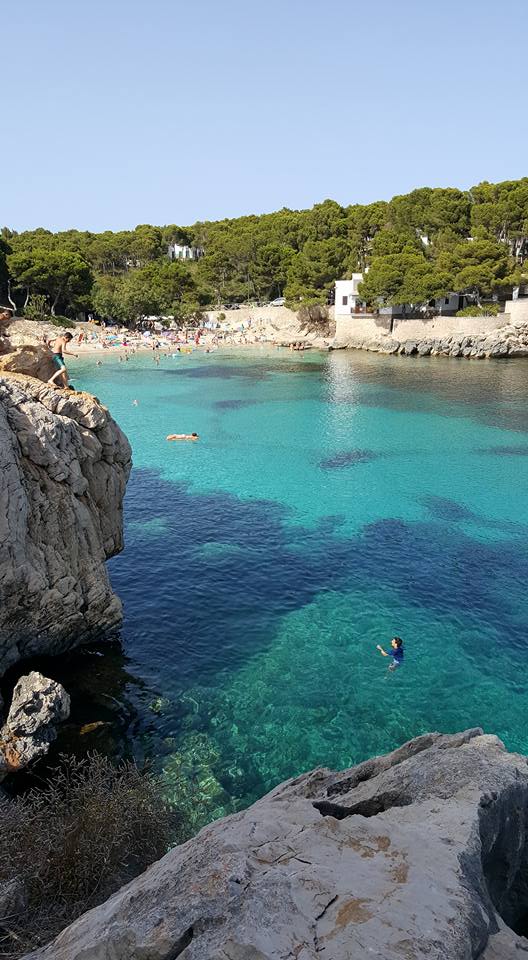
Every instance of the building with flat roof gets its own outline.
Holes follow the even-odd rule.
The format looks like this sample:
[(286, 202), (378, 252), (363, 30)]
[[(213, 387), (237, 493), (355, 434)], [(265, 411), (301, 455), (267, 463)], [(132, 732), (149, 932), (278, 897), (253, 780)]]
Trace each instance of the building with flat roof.
[(335, 284), (335, 316), (349, 316), (359, 310), (363, 302), (360, 297), (358, 291), (358, 285), (363, 279), (363, 273), (353, 273), (351, 279), (343, 280), (337, 280)]
[(196, 260), (203, 256), (204, 252), (202, 248), (193, 247), (186, 245), (182, 245), (174, 243), (168, 246), (168, 256), (170, 260), (176, 260), (180, 259), (187, 260)]

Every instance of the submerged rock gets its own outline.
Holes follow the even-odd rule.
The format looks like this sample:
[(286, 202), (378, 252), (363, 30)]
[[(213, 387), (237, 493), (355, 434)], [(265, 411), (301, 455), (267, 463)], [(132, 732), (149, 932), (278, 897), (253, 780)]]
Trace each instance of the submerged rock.
[(246, 811), (208, 825), (196, 837), (171, 852), (111, 898), (76, 921), (49, 946), (30, 954), (31, 960), (208, 960), (371, 960), (426, 960), (493, 960), (514, 955), (528, 946), (523, 936), (528, 912), (528, 769), (525, 757), (507, 753), (501, 741), (477, 729), (454, 735), (425, 734), (391, 753), (339, 773), (320, 768), (281, 785)]
[(50, 744), (56, 737), (56, 725), (70, 717), (70, 697), (61, 684), (45, 677), (34, 670), (29, 675), (21, 677), (14, 688), (11, 705), (7, 719), (0, 732), (0, 775), (18, 771), (46, 754)]
[(127, 440), (106, 409), (92, 395), (61, 391), (24, 374), (0, 375), (0, 675), (15, 661), (37, 654), (62, 652), (118, 624), (122, 606), (110, 587), (105, 561), (122, 549), (122, 502), (131, 464), (131, 451)]

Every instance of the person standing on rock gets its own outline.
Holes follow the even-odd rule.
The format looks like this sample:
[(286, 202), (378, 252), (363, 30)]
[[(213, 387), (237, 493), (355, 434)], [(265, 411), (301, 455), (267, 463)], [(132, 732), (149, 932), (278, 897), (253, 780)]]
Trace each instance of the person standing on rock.
[(55, 382), (59, 377), (62, 378), (62, 385), (65, 389), (69, 386), (69, 382), (67, 370), (63, 355), (65, 354), (77, 357), (79, 356), (67, 350), (67, 345), (73, 338), (71, 332), (67, 332), (53, 340), (48, 341), (48, 346), (52, 352), (52, 357), (57, 369), (53, 375), (46, 381), (50, 384), (55, 385)]
[(377, 648), (384, 657), (391, 657), (393, 662), (388, 665), (388, 671), (393, 671), (402, 665), (404, 657), (403, 642), (400, 637), (393, 637), (391, 641), (391, 650), (387, 652), (378, 643)]

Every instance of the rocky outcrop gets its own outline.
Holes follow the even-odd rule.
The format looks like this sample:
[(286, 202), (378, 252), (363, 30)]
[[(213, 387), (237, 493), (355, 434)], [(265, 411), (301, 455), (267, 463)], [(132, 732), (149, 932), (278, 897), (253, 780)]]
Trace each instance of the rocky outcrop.
[(33, 672), (20, 678), (14, 688), (10, 710), (4, 726), (0, 730), (0, 779), (9, 773), (17, 772), (46, 754), (50, 744), (56, 737), (56, 725), (68, 718), (70, 713), (70, 699), (62, 684), (45, 677), (37, 672)]
[(209, 825), (195, 838), (171, 852), (101, 906), (82, 916), (54, 941), (25, 960), (249, 960), (462, 960), (518, 957), (528, 946), (522, 934), (528, 922), (528, 769), (525, 757), (507, 753), (501, 741), (477, 729), (454, 735), (426, 734), (389, 753), (337, 774), (322, 768), (283, 784), (247, 810)]
[(398, 340), (395, 336), (381, 332), (378, 337), (349, 337), (345, 343), (340, 343), (339, 346), (388, 354), (398, 354), (406, 356), (440, 356), (470, 359), (528, 357), (528, 322), (517, 321), (511, 323), (507, 323), (486, 334), (467, 336), (449, 336), (441, 338), (425, 338), (418, 340)]
[(21, 319), (11, 319), (8, 323), (0, 325), (0, 373), (5, 372), (24, 373), (46, 382), (56, 370), (50, 352), (46, 344), (46, 340), (56, 336), (61, 332), (59, 328), (47, 323), (42, 323)]
[(26, 375), (0, 375), (0, 675), (11, 664), (30, 655), (61, 652), (118, 624), (122, 608), (110, 585), (104, 561), (122, 549), (122, 502), (132, 458), (129, 443), (105, 407), (89, 394), (61, 391)]
[(19, 347), (15, 347), (4, 354), (0, 354), (0, 374), (4, 372), (24, 373), (46, 382), (56, 370), (50, 351), (44, 344), (28, 344)]

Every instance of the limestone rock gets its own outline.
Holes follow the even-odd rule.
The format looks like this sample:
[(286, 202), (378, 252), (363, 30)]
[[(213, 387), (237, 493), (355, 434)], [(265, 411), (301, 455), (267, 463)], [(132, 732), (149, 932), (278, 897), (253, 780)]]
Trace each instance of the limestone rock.
[(35, 671), (31, 673), (20, 678), (14, 688), (11, 705), (6, 722), (0, 731), (0, 753), (2, 760), (0, 768), (3, 774), (20, 770), (46, 753), (50, 744), (56, 737), (56, 725), (69, 717), (70, 709), (70, 698), (62, 685)]
[(493, 344), (489, 350), (489, 356), (498, 358), (506, 356), (508, 353), (508, 345), (504, 340), (500, 340)]
[(6, 354), (0, 354), (0, 372), (11, 372), (27, 374), (46, 382), (56, 370), (49, 349), (42, 344), (18, 346)]
[(122, 608), (110, 585), (104, 561), (122, 549), (122, 501), (131, 464), (130, 444), (104, 406), (88, 394), (67, 393), (27, 376), (6, 373), (0, 379), (0, 675), (15, 661), (37, 654), (61, 652), (118, 624)]
[(523, 927), (528, 906), (528, 891), (525, 879), (528, 866), (528, 769), (525, 757), (507, 753), (501, 741), (477, 729), (454, 735), (426, 734), (393, 752), (337, 774), (321, 768), (281, 785), (249, 809), (207, 826), (197, 837), (175, 849), (104, 904), (81, 917), (48, 946), (31, 954), (26, 960), (290, 960), (403, 960), (462, 960), (507, 958), (528, 947), (528, 941), (513, 930)]

